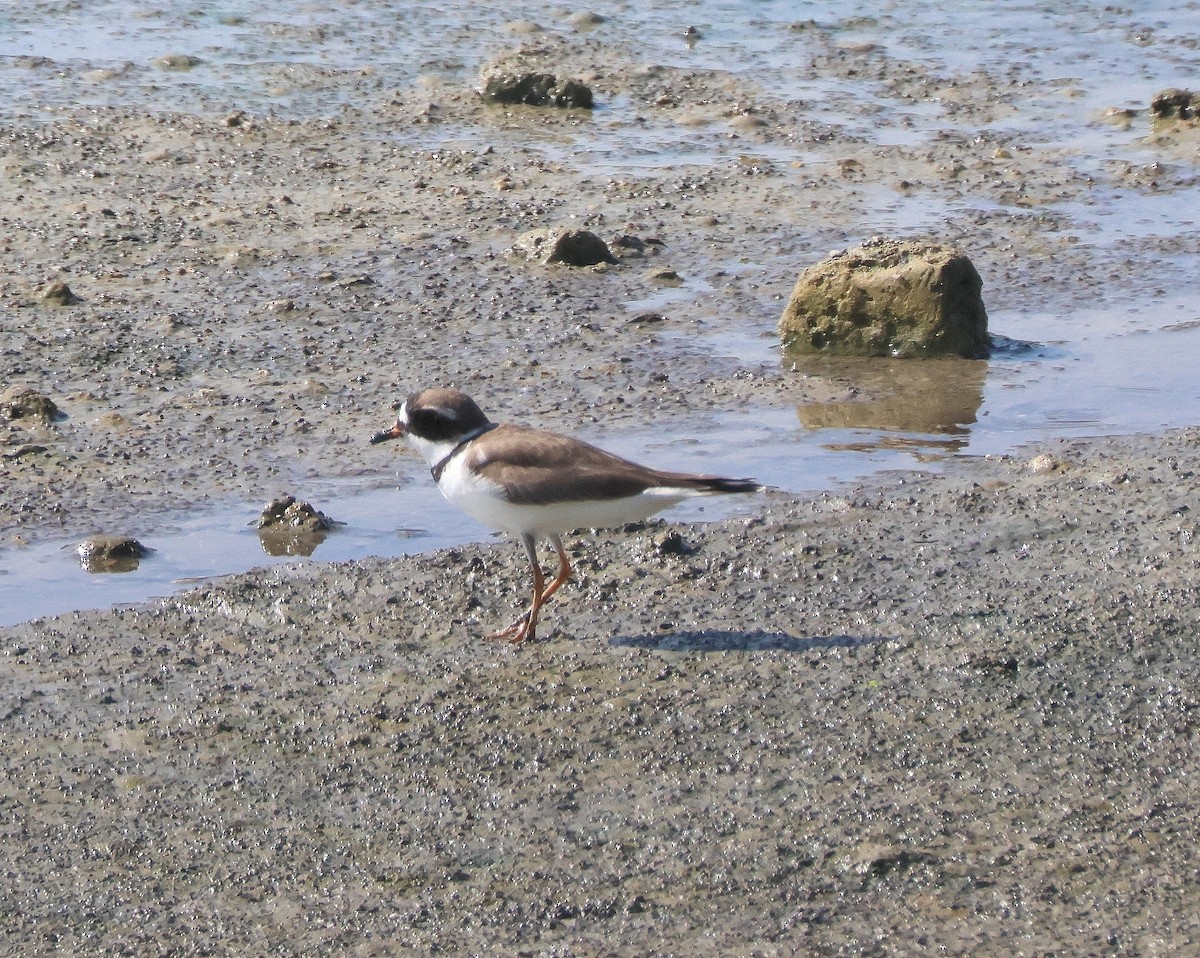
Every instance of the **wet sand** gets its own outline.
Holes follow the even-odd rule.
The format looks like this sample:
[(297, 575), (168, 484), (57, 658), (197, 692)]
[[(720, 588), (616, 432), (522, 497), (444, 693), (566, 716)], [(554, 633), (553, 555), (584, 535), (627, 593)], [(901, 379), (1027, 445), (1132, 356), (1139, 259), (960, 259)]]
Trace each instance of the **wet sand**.
[[(519, 550), (506, 542), (411, 557), (247, 572), (150, 605), (63, 616), (4, 629), (1, 938), (19, 954), (647, 954), (1177, 954), (1196, 947), (1200, 885), (1190, 784), (1197, 772), (1195, 431), (1136, 438), (1041, 443), (1010, 458), (950, 463), (944, 476), (906, 475), (818, 497), (768, 491), (754, 517), (692, 527), (661, 524), (572, 541), (579, 576), (548, 608), (540, 642), (516, 649), (480, 639), (519, 610), (526, 585)], [(1114, 289), (1137, 301), (1194, 263), (1195, 236), (1129, 249), (1091, 241), (1061, 205), (1131, 190), (1188, 188), (1186, 167), (1074, 166), (1067, 150), (1028, 146), (995, 126), (1029, 95), (1019, 78), (981, 72), (953, 82), (821, 34), (811, 66), (833, 80), (874, 76), (897, 108), (932, 97), (988, 131), (883, 147), (813, 117), (813, 106), (726, 74), (632, 63), (619, 32), (543, 43), (539, 59), (592, 84), (614, 112), (586, 115), (488, 107), (458, 85), (384, 89), (366, 73), (327, 74), (355, 106), (322, 121), (102, 108), (7, 120), (0, 193), (7, 221), (2, 277), (5, 378), (48, 394), (68, 417), (55, 424), (5, 423), (0, 498), (4, 545), (104, 525), (117, 532), (225, 494), (265, 499), (314, 477), (395, 476), (364, 444), (399, 396), (433, 382), (462, 385), (495, 414), (572, 430), (702, 421), (706, 414), (867, 399), (848, 377), (738, 359), (720, 337), (769, 332), (800, 267), (871, 232), (871, 208), (903, 196), (914, 208), (947, 209), (968, 196), (992, 209), (948, 217), (933, 238), (963, 245), (1005, 308), (1064, 309)], [(615, 174), (571, 158), (579, 133), (626, 121), (702, 142), (710, 165)], [(529, 265), (508, 253), (524, 229), (563, 224), (655, 241), (607, 270)], [(650, 323), (634, 320), (662, 289), (648, 274), (663, 266), (709, 290)], [(1160, 144), (1166, 161), (1195, 154), (1187, 129)], [(83, 301), (62, 307), (40, 297), (59, 278)], [(861, 105), (850, 91), (820, 113), (851, 116)]]
[(166, 947), (211, 954), (873, 954), (1182, 954), (1200, 937), (1193, 778), (1197, 773), (1198, 542), (1194, 430), (1160, 438), (1058, 443), (1035, 457), (964, 462), (942, 477), (909, 477), (813, 500), (764, 493), (761, 516), (705, 525), (648, 527), (571, 542), (579, 574), (546, 611), (543, 640), (518, 648), (479, 637), (511, 618), (524, 597), (523, 569), (512, 544), (239, 575), (154, 605), (64, 617), (5, 630), (4, 941), (25, 953), (155, 953)]

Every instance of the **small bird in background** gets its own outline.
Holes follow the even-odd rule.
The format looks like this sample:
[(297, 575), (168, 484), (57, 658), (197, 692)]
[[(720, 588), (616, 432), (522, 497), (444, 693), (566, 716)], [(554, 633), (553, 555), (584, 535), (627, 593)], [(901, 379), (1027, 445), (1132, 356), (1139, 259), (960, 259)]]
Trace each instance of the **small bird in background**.
[[(663, 471), (636, 464), (576, 439), (531, 427), (493, 424), (470, 397), (455, 388), (433, 388), (413, 393), (401, 404), (395, 425), (371, 438), (372, 445), (402, 437), (425, 458), (444, 497), (490, 528), (510, 533), (523, 544), (533, 573), (532, 604), (512, 625), (491, 634), (489, 638), (508, 638), (515, 644), (535, 637), (539, 613), (544, 604), (567, 580), (573, 571), (560, 536), (575, 529), (612, 527), (639, 520), (694, 496), (755, 492), (762, 487), (752, 479), (736, 479)], [(558, 574), (547, 586), (535, 549), (540, 540), (549, 540), (559, 557)]]

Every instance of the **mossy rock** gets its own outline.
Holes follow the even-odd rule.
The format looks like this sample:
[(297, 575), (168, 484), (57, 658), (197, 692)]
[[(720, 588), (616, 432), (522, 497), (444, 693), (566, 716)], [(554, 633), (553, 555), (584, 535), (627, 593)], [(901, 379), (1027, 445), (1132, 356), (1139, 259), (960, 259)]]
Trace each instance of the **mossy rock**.
[(593, 93), (589, 87), (574, 79), (560, 80), (554, 73), (532, 71), (521, 73), (500, 73), (484, 78), (481, 93), (484, 99), (493, 103), (587, 109), (592, 109), (594, 105)]
[(918, 357), (953, 356), (982, 359), (990, 350), (986, 311), (981, 297), (982, 281), (971, 261), (955, 248), (917, 241), (874, 238), (854, 249), (838, 253), (802, 272), (778, 325), (785, 347), (793, 352), (873, 356)]

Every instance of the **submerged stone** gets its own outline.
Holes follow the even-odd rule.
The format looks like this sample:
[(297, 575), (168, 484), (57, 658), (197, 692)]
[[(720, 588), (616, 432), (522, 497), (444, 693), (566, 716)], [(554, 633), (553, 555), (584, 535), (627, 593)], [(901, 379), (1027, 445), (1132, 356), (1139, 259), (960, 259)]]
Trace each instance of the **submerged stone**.
[(132, 571), (138, 568), (141, 559), (149, 555), (153, 551), (134, 538), (127, 536), (102, 534), (89, 537), (76, 548), (82, 568), (91, 573), (107, 573)]
[(257, 523), (260, 544), (266, 553), (273, 556), (292, 555), (310, 556), (324, 540), (330, 530), (334, 529), (339, 523), (313, 507), (310, 503), (299, 501), (293, 496), (287, 495), (271, 501), (264, 508)]
[(310, 503), (299, 501), (294, 496), (288, 495), (271, 501), (262, 510), (257, 525), (259, 529), (277, 528), (282, 527), (295, 530), (312, 531), (326, 531), (334, 528), (336, 522), (314, 508)]

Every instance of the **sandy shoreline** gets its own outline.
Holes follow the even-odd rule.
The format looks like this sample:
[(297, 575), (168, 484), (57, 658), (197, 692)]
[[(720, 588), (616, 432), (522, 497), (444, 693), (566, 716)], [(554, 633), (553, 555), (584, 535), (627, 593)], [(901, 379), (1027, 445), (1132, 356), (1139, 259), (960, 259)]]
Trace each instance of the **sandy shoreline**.
[[(18, 954), (398, 955), (1179, 954), (1198, 947), (1197, 776), (1197, 431), (1040, 443), (1012, 458), (948, 461), (945, 475), (899, 475), (816, 498), (768, 491), (755, 515), (707, 525), (662, 525), (571, 540), (578, 576), (546, 610), (541, 641), (515, 650), (479, 638), (522, 607), (525, 565), (511, 543), (239, 574), (150, 605), (68, 615), (0, 630), (5, 676), (0, 709), (0, 952)], [(0, 550), (42, 537), (115, 531), (227, 495), (262, 501), (318, 478), (394, 481), (395, 461), (366, 460), (365, 439), (387, 423), (390, 403), (421, 385), (458, 384), (495, 416), (564, 429), (662, 427), (738, 411), (799, 408), (808, 428), (888, 391), (832, 368), (743, 359), (731, 344), (770, 333), (800, 268), (876, 232), (876, 210), (913, 209), (977, 263), (989, 308), (1045, 314), (1103, 301), (1143, 305), (1194, 278), (1196, 232), (1116, 242), (1093, 227), (1124, 195), (1191, 196), (1196, 128), (1180, 126), (1089, 162), (1051, 136), (1071, 89), (1032, 89), (1016, 68), (947, 76), (814, 24), (796, 28), (802, 69), (828, 92), (807, 100), (726, 72), (645, 64), (617, 17), (589, 32), (530, 39), (531, 59), (591, 83), (604, 107), (593, 115), (488, 107), (465, 85), (436, 80), (389, 90), (368, 70), (297, 70), (279, 80), (349, 105), (330, 118), (164, 113), (128, 106), (23, 113), (0, 121), (2, 382), (29, 386), (53, 400), (67, 417), (52, 424), (9, 422), (0, 431)], [(509, 252), (523, 230), (565, 224), (650, 242), (609, 269), (572, 270), (527, 263)], [(918, 418), (873, 426), (932, 432), (971, 421), (983, 401), (983, 363), (917, 387)], [(706, 161), (620, 168), (622, 127)], [(80, 302), (58, 306), (42, 297), (48, 281), (66, 281)], [(669, 266), (688, 295), (672, 301), (652, 274)], [(910, 135), (931, 109), (947, 118), (938, 136)], [(880, 143), (853, 129), (895, 120)], [(122, 82), (64, 71), (64, 82)], [(604, 140), (608, 155), (575, 155)]]
[(761, 516), (696, 527), (665, 524), (572, 542), (580, 576), (547, 611), (545, 639), (519, 649), (483, 641), (478, 634), (510, 616), (523, 597), (522, 565), (509, 543), (402, 559), (246, 573), (148, 607), (72, 615), (0, 631), (6, 664), (3, 939), (23, 953), (151, 953), (166, 945), (211, 954), (337, 953), (667, 954), (910, 953), (1177, 954), (1197, 941), (1196, 821), (1189, 784), (1200, 767), (1194, 670), (1198, 648), (1195, 431), (1159, 437), (1054, 444), (1038, 457), (961, 463), (943, 477), (914, 476), (808, 501), (767, 493)]

